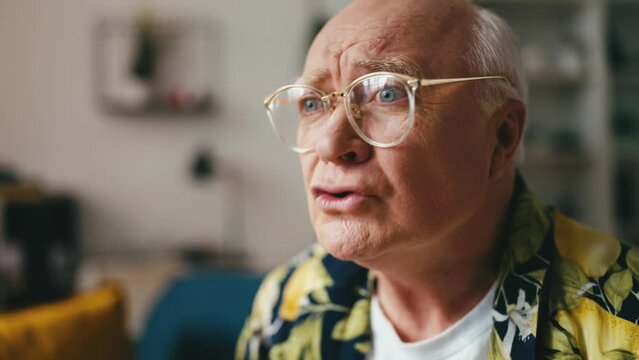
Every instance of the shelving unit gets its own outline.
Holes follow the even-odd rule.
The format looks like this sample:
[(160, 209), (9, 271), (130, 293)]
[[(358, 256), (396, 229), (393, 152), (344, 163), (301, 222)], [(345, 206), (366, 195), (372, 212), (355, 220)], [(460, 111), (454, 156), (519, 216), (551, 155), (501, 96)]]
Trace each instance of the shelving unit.
[(587, 224), (613, 232), (617, 231), (614, 219), (612, 140), (610, 129), (610, 101), (608, 97), (609, 80), (606, 55), (606, 2), (601, 0), (573, 0), (555, 1), (525, 0), (487, 0), (478, 2), (481, 6), (491, 9), (504, 18), (510, 24), (520, 40), (525, 66), (529, 81), (529, 98), (528, 129), (526, 139), (526, 160), (521, 169), (530, 186), (545, 202), (554, 206), (563, 212)]
[(619, 230), (622, 237), (639, 242), (639, 39), (637, 35), (639, 31), (639, 1), (611, 1), (608, 5), (608, 59), (610, 64), (612, 89), (613, 94), (611, 114), (611, 119), (615, 158), (614, 178), (615, 184), (615, 215), (618, 220)]

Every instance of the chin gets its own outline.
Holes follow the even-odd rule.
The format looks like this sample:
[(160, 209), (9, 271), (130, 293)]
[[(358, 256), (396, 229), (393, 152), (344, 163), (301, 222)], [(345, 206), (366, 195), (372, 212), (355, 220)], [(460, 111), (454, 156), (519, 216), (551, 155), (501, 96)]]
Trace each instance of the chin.
[(336, 219), (315, 226), (318, 240), (331, 255), (341, 260), (354, 261), (367, 258), (374, 257), (379, 250), (380, 242), (379, 232), (373, 230), (371, 226), (360, 222), (356, 220), (348, 220)]

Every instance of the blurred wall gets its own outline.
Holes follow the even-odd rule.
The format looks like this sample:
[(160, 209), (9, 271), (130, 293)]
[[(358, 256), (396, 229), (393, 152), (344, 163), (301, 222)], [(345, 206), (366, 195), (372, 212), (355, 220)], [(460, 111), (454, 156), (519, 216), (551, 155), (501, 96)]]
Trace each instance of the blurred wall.
[[(208, 120), (118, 118), (101, 112), (93, 92), (93, 29), (102, 16), (122, 14), (129, 16), (139, 11), (140, 3), (128, 1), (62, 0), (53, 2), (33, 0), (0, 0), (0, 163), (9, 164), (27, 178), (36, 179), (52, 190), (66, 190), (78, 196), (82, 210), (82, 239), (85, 253), (119, 252), (164, 249), (192, 242), (221, 243), (225, 237), (234, 241), (243, 241), (251, 253), (260, 254), (259, 263), (268, 266), (287, 258), (314, 240), (308, 219), (300, 172), (296, 156), (280, 145), (272, 134), (262, 104), (263, 97), (277, 87), (291, 81), (300, 73), (311, 30), (309, 2), (290, 0), (253, 1), (158, 0), (145, 2), (159, 13), (210, 18), (223, 30), (225, 52), (216, 55), (223, 58), (225, 79), (221, 79), (214, 89), (223, 111)], [(196, 184), (190, 179), (189, 166), (195, 151), (203, 144), (211, 147), (219, 164), (219, 177), (209, 183)], [(234, 184), (241, 184), (240, 195), (225, 198), (239, 206), (241, 216), (226, 214), (224, 193)]]

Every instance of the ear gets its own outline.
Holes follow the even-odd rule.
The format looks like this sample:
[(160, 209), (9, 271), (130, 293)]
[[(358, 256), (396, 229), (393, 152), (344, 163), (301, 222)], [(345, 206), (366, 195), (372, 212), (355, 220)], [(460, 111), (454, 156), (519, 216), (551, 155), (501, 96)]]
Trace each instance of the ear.
[(494, 179), (499, 178), (513, 165), (515, 153), (521, 141), (525, 127), (526, 117), (526, 107), (524, 103), (518, 100), (509, 100), (504, 106), (494, 113), (490, 123), (494, 125), (493, 130), (494, 144), (490, 167), (490, 177)]

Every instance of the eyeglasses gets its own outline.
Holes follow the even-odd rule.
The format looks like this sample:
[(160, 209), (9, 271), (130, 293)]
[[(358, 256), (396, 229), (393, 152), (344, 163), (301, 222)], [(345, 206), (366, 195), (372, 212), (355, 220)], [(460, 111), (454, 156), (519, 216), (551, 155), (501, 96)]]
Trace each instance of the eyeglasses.
[(343, 92), (333, 92), (329, 94), (309, 85), (289, 85), (281, 87), (265, 99), (264, 104), (272, 126), (278, 137), (292, 150), (298, 153), (305, 153), (313, 148), (317, 139), (322, 135), (323, 127), (330, 114), (336, 108), (339, 98), (343, 98), (343, 102), (350, 125), (364, 141), (375, 147), (388, 148), (400, 144), (408, 135), (414, 124), (415, 106), (415, 96), (417, 88), (459, 82), (493, 79), (508, 81), (505, 76), (489, 76), (442, 79), (420, 79), (401, 74), (389, 72), (374, 72), (362, 76), (353, 81)]

